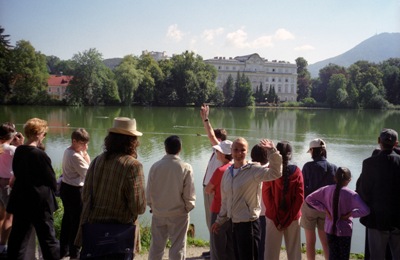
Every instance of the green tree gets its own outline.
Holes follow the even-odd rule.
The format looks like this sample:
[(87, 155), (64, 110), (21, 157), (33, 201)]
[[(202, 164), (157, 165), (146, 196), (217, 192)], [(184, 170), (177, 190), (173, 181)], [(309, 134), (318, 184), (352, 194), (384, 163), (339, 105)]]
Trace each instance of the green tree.
[(119, 65), (114, 69), (118, 86), (119, 96), (120, 94), (121, 102), (125, 105), (132, 105), (134, 98), (134, 94), (143, 79), (143, 71), (137, 68), (138, 59), (131, 55), (126, 55), (123, 59)]
[(234, 82), (233, 78), (231, 74), (230, 73), (227, 79), (227, 80), (223, 86), (224, 106), (228, 106), (231, 104), (234, 94)]
[(161, 70), (164, 76), (162, 81), (161, 82), (161, 83), (155, 85), (154, 94), (154, 104), (162, 106), (172, 105), (176, 105), (178, 97), (175, 89), (172, 83), (172, 76), (171, 72), (173, 67), (173, 63), (171, 59), (165, 59), (167, 60), (162, 60), (158, 63)]
[(396, 105), (400, 104), (400, 58), (396, 58), (398, 59), (390, 59), (386, 61), (381, 64), (380, 69), (383, 74), (382, 80), (386, 91), (387, 100), (391, 103)]
[(49, 77), (46, 64), (46, 59), (45, 55), (35, 51), (34, 47), (27, 41), (22, 40), (17, 42), (16, 46), (12, 53), (13, 67), (12, 65), (13, 75), (13, 87), (12, 102), (19, 104), (44, 104), (49, 101), (49, 97), (47, 93), (47, 81)]
[(363, 108), (380, 109), (386, 108), (390, 105), (389, 104), (379, 92), (379, 90), (373, 83), (369, 82), (366, 85), (361, 88), (360, 95), (360, 100), (363, 107)]
[(9, 35), (4, 34), (4, 28), (0, 26), (0, 104), (7, 103), (11, 93), (12, 71), (11, 67), (12, 61), (12, 47), (10, 44)]
[(154, 58), (149, 54), (145, 54), (140, 57), (138, 61), (137, 67), (143, 72), (143, 79), (140, 83), (136, 91), (134, 100), (140, 104), (147, 105), (151, 105), (155, 100), (155, 90), (162, 86), (162, 83), (164, 79), (164, 74), (158, 62), (154, 60)]
[(74, 55), (72, 59), (74, 63), (73, 79), (67, 89), (67, 103), (75, 105), (97, 105), (106, 104), (104, 100), (111, 101), (112, 104), (117, 100), (119, 100), (115, 90), (116, 85), (112, 83), (113, 78), (113, 73), (106, 67), (102, 61), (102, 54), (98, 52), (94, 47), (88, 50)]
[(256, 92), (254, 94), (255, 101), (259, 103), (264, 102), (265, 102), (265, 94), (263, 88), (262, 82), (260, 82), (260, 85), (256, 87)]
[(197, 105), (210, 101), (211, 94), (215, 91), (215, 81), (217, 74), (216, 70), (213, 66), (208, 64), (203, 61), (202, 57), (191, 52), (186, 51), (180, 55), (173, 56), (171, 60), (173, 65), (170, 72), (168, 83), (175, 91), (178, 98), (176, 104), (181, 106), (190, 103)]
[(276, 95), (275, 87), (271, 85), (268, 92), (267, 97), (267, 102), (269, 103), (273, 103), (271, 104), (277, 103), (279, 102), (279, 98), (277, 94)]
[(73, 60), (61, 60), (56, 66), (55, 70), (64, 75), (73, 75), (73, 74), (75, 70), (75, 64)]
[(235, 80), (235, 92), (231, 105), (237, 107), (243, 107), (250, 106), (254, 105), (254, 100), (252, 88), (250, 80), (243, 72), (241, 76), (240, 75), (238, 71), (236, 82)]
[(149, 71), (145, 71), (142, 76), (142, 80), (137, 89), (135, 93), (134, 100), (138, 103), (142, 105), (150, 105), (153, 103), (154, 99), (154, 95), (155, 81), (153, 77), (151, 75)]
[(297, 71), (297, 101), (301, 101), (305, 98), (310, 97), (311, 93), (311, 77), (310, 73), (307, 68), (308, 64), (308, 62), (302, 57), (300, 57), (296, 59)]
[(312, 89), (312, 97), (318, 102), (322, 103), (326, 102), (327, 98), (326, 94), (329, 82), (331, 76), (335, 74), (341, 74), (346, 75), (346, 70), (344, 67), (334, 64), (330, 63), (319, 71), (319, 78), (318, 80), (313, 82)]
[(347, 80), (344, 74), (335, 74), (333, 75), (332, 75), (329, 81), (327, 91), (327, 103), (332, 107), (346, 107), (347, 105), (348, 94), (346, 88), (347, 84)]
[(58, 74), (61, 72), (58, 70), (58, 66), (61, 61), (57, 56), (53, 56), (54, 55), (50, 56), (46, 56), (46, 61), (48, 69), (50, 74)]

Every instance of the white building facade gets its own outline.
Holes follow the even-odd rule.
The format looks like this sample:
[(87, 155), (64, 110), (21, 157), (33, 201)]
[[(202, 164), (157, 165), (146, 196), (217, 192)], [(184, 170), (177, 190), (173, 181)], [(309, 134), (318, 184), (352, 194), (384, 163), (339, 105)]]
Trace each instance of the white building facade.
[(207, 63), (216, 67), (218, 74), (216, 84), (221, 90), (227, 81), (230, 74), (235, 81), (239, 71), (240, 75), (244, 73), (251, 81), (253, 92), (255, 92), (258, 86), (262, 83), (263, 89), (264, 92), (268, 93), (269, 89), (273, 87), (281, 102), (290, 101), (296, 101), (297, 97), (297, 65), (288, 62), (272, 60), (272, 61), (262, 58), (256, 53), (244, 56), (238, 56), (234, 58), (216, 57), (204, 61)]

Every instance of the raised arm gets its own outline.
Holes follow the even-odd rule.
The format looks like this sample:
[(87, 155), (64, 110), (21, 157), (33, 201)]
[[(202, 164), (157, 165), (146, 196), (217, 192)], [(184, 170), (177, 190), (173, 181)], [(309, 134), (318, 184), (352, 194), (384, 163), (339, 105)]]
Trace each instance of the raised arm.
[(201, 107), (200, 111), (200, 115), (202, 119), (202, 121), (208, 137), (212, 146), (217, 145), (219, 142), (216, 136), (215, 137), (214, 129), (213, 129), (209, 120), (209, 106), (205, 104), (204, 103)]

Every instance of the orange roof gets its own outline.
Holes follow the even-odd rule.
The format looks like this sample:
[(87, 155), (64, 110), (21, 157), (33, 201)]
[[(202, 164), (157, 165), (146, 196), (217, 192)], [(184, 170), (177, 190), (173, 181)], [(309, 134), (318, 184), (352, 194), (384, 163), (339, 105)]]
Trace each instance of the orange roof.
[(73, 76), (59, 75), (50, 75), (49, 79), (48, 80), (48, 86), (68, 86), (69, 82), (72, 80)]

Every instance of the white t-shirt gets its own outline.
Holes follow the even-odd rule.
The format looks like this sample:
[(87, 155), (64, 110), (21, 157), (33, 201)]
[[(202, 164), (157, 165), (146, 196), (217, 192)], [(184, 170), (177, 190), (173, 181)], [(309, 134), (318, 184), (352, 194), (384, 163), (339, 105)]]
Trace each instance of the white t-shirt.
[(0, 178), (11, 178), (13, 175), (12, 165), (13, 157), (15, 153), (16, 148), (15, 146), (4, 143), (2, 146), (3, 151), (0, 155)]
[(62, 166), (63, 172), (63, 182), (73, 186), (83, 186), (85, 178), (89, 165), (83, 157), (81, 153), (75, 151), (71, 148), (67, 148), (64, 153)]
[(203, 185), (207, 185), (211, 179), (213, 174), (217, 168), (218, 168), (223, 165), (223, 163), (217, 159), (217, 156), (216, 151), (213, 147), (213, 152), (209, 161), (204, 178), (203, 183)]

